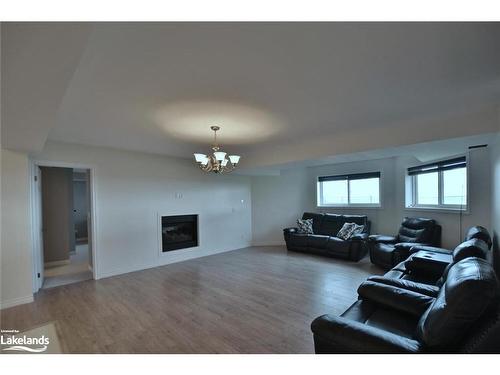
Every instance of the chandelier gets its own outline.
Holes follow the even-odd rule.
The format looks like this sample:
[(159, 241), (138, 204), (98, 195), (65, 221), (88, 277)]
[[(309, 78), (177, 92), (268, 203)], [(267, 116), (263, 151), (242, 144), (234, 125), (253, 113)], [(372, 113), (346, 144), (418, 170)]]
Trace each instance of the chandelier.
[(217, 143), (217, 132), (221, 128), (218, 126), (210, 126), (211, 130), (214, 131), (214, 142), (212, 146), (213, 154), (211, 155), (207, 155), (199, 153), (194, 153), (195, 159), (201, 170), (208, 172), (221, 173), (225, 173), (233, 171), (236, 167), (239, 161), (240, 157), (239, 155), (230, 155), (226, 157), (226, 152), (220, 151), (220, 147)]

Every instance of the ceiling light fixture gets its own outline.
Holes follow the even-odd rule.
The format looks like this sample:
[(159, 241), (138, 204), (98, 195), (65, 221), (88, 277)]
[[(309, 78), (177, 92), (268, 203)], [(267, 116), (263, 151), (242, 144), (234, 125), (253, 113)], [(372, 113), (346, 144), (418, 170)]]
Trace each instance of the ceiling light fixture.
[(220, 151), (220, 147), (217, 142), (217, 132), (221, 128), (218, 126), (210, 126), (211, 130), (214, 131), (214, 142), (212, 146), (213, 154), (211, 155), (207, 155), (199, 153), (194, 153), (194, 157), (201, 170), (206, 172), (223, 173), (231, 172), (236, 168), (239, 161), (240, 157), (239, 155), (232, 155), (226, 156), (226, 152)]

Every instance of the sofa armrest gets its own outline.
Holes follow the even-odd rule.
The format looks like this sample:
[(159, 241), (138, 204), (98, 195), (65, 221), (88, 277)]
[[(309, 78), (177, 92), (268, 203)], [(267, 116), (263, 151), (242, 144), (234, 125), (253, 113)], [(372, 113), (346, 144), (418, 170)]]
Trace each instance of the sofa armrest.
[(430, 246), (423, 244), (418, 243), (414, 243), (412, 248), (410, 250), (410, 254), (417, 253), (415, 252), (422, 251), (426, 251), (439, 253), (446, 254), (451, 254), (452, 252), (450, 250), (438, 247)]
[(298, 228), (294, 227), (291, 227), (283, 229), (284, 235), (293, 234), (291, 233), (296, 233), (298, 230)]
[(393, 244), (397, 242), (397, 237), (393, 236), (381, 235), (375, 234), (377, 235), (370, 235), (367, 239), (371, 242), (380, 243)]
[(421, 316), (435, 300), (433, 297), (413, 291), (394, 286), (372, 281), (365, 281), (358, 287), (358, 293), (361, 298), (369, 300), (377, 304), (410, 314), (417, 317)]
[(404, 279), (398, 279), (381, 276), (369, 276), (368, 281), (374, 282), (392, 286), (408, 290), (429, 296), (435, 298), (439, 292), (439, 288), (435, 286), (416, 282)]
[(424, 247), (429, 245), (425, 243), (405, 242), (399, 242), (394, 245), (395, 249), (395, 262), (398, 263), (407, 259), (410, 255), (414, 253), (413, 250), (416, 247)]
[(369, 235), (366, 233), (358, 233), (360, 234), (355, 234), (350, 237), (350, 240), (357, 241), (366, 241), (368, 239)]
[[(416, 353), (422, 350), (419, 342), (378, 328), (344, 318), (330, 315), (324, 315), (315, 319), (311, 325), (311, 330), (313, 331), (317, 353), (333, 353), (337, 352), (348, 353)], [(318, 348), (321, 341), (321, 349)]]

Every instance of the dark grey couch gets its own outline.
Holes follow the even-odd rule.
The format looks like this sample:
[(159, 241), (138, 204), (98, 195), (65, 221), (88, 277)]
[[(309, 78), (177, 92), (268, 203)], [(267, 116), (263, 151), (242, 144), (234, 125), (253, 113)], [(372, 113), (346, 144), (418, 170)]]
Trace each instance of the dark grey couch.
[[(313, 234), (301, 234), (297, 233), (297, 228), (288, 228), (284, 229), (284, 236), (288, 250), (310, 253), (358, 261), (364, 257), (368, 251), (366, 240), (367, 241), (370, 231), (370, 222), (365, 215), (343, 215), (333, 214), (311, 213), (307, 212), (303, 214), (302, 219), (313, 219)], [(352, 222), (365, 227), (363, 233), (355, 235), (350, 239), (346, 241), (335, 236), (342, 227), (343, 223)]]

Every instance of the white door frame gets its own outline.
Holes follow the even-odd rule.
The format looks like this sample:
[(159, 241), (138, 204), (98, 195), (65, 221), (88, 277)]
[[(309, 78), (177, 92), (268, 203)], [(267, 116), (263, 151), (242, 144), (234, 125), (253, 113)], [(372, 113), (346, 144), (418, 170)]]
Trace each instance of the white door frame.
[(92, 259), (92, 268), (93, 278), (97, 280), (99, 278), (97, 252), (97, 241), (96, 230), (97, 226), (96, 193), (96, 181), (95, 166), (86, 164), (62, 162), (45, 160), (30, 160), (30, 207), (32, 247), (33, 267), (33, 293), (36, 293), (41, 287), (41, 283), (37, 275), (41, 271), (39, 267), (43, 266), (43, 247), (36, 246), (39, 242), (40, 229), (37, 224), (38, 207), (36, 204), (36, 189), (35, 176), (38, 167), (55, 167), (79, 169), (86, 169), (90, 170), (90, 180), (88, 184), (90, 192), (91, 227), (90, 225), (91, 237)]

